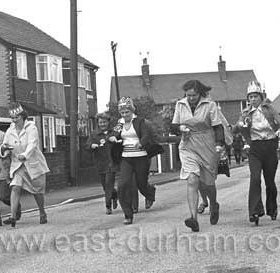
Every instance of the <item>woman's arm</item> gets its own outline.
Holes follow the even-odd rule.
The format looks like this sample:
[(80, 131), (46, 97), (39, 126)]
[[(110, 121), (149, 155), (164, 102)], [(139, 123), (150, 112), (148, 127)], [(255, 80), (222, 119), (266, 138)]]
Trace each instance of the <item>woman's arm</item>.
[(23, 156), (27, 160), (30, 158), (34, 150), (35, 150), (39, 143), (39, 139), (38, 132), (37, 128), (35, 124), (31, 124), (26, 128), (27, 140), (27, 144), (26, 148), (24, 152), (18, 155), (19, 157)]

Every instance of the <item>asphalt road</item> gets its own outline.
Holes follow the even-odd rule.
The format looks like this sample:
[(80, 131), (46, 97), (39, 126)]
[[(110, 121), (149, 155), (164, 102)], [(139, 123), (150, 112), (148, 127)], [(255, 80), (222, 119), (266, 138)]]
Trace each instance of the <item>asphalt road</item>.
[[(184, 226), (184, 219), (189, 215), (186, 200), (186, 186), (184, 181), (179, 181), (157, 186), (157, 199), (153, 207), (149, 210), (144, 210), (144, 198), (140, 202), (141, 208), (139, 213), (135, 215), (134, 225), (126, 226), (122, 225), (123, 217), (120, 207), (116, 209), (112, 215), (105, 215), (104, 200), (99, 199), (48, 209), (49, 223), (45, 225), (38, 225), (38, 212), (26, 214), (15, 229), (6, 226), (0, 228), (0, 272), (7, 273), (14, 272), (18, 273), (25, 272), (90, 272), (107, 273), (111, 272), (180, 273), (248, 273), (279, 272), (280, 264), (280, 220), (272, 221), (266, 216), (261, 218), (259, 227), (248, 222), (247, 201), (249, 175), (247, 166), (231, 170), (231, 179), (224, 176), (218, 176), (218, 200), (220, 204), (220, 222), (215, 226), (211, 226), (209, 222), (209, 211), (198, 217), (201, 229), (200, 233), (193, 233)], [(277, 181), (279, 181), (280, 173), (278, 170)]]

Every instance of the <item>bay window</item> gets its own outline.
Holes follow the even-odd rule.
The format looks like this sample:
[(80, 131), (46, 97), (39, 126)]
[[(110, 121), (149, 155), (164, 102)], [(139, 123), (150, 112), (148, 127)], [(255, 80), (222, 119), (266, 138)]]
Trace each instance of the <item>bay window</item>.
[(36, 63), (37, 81), (49, 81), (53, 82), (62, 83), (62, 58), (56, 56), (43, 54), (41, 54), (36, 56)]

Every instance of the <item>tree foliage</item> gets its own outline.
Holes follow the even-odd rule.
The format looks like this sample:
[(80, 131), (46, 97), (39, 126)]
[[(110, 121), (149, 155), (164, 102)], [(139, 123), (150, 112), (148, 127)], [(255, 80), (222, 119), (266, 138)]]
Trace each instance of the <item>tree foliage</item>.
[[(164, 106), (162, 110), (158, 111), (155, 103), (153, 99), (149, 96), (143, 96), (138, 98), (133, 99), (134, 104), (136, 109), (136, 114), (141, 117), (151, 121), (155, 130), (156, 130), (159, 135), (168, 135), (170, 131), (170, 126), (172, 119), (174, 111), (174, 105), (170, 105)], [(120, 113), (119, 115), (117, 103), (109, 103), (109, 112), (112, 118), (112, 125), (116, 124), (118, 119), (120, 118)]]

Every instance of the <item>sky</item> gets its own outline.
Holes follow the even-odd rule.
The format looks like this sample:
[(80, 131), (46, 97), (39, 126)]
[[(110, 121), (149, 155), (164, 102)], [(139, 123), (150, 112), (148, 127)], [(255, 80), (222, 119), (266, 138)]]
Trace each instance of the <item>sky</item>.
[[(98, 111), (104, 111), (109, 100), (111, 78), (114, 74), (113, 59), (110, 44), (112, 40), (117, 43), (116, 57), (118, 76), (140, 75), (142, 59), (147, 56), (151, 74), (162, 74), (202, 72), (217, 71), (217, 64), (220, 54), (226, 62), (226, 70), (242, 70), (253, 69), (257, 78), (265, 89), (270, 99), (275, 99), (280, 93), (279, 69), (280, 59), (280, 40), (279, 36), (280, 20), (277, 0), (172, 0), (77, 0), (78, 18), (78, 53), (100, 68), (97, 73), (97, 89)], [(10, 0), (1, 2), (0, 10), (9, 14), (28, 21), (70, 48), (70, 0)]]

